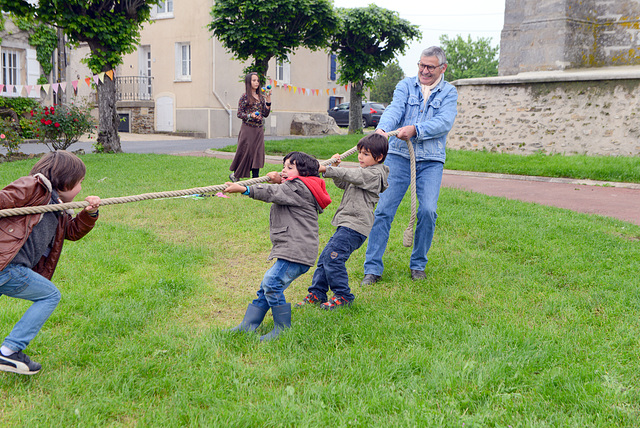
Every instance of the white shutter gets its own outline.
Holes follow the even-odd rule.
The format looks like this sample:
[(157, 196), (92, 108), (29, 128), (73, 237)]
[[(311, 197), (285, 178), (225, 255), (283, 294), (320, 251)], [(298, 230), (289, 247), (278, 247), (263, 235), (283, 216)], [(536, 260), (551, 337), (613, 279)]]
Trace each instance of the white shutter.
[(283, 82), (289, 84), (291, 83), (290, 74), (290, 69), (291, 65), (290, 58), (291, 57), (287, 56), (287, 61), (283, 61)]
[[(36, 50), (32, 49), (26, 49), (26, 57), (27, 85), (36, 85), (41, 73), (40, 65), (37, 59), (37, 55)], [(32, 91), (29, 95), (31, 97), (39, 97), (39, 94), (36, 95), (36, 91)]]

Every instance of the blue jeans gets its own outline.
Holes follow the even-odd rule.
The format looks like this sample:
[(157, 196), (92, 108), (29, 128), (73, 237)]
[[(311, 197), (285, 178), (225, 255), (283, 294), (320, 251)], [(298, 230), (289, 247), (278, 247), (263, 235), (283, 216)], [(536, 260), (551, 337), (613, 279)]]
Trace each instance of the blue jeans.
[(274, 264), (265, 274), (257, 294), (257, 298), (253, 300), (253, 304), (267, 310), (271, 307), (283, 305), (287, 302), (284, 295), (284, 290), (297, 278), (308, 271), (310, 266), (305, 265), (277, 258)]
[(16, 298), (32, 301), (33, 303), (27, 310), (2, 344), (15, 351), (23, 351), (38, 333), (51, 314), (52, 314), (61, 298), (61, 294), (54, 284), (42, 276), (27, 267), (16, 264), (10, 264), (0, 272), (0, 295), (5, 295)]
[[(375, 213), (375, 219), (369, 238), (364, 266), (364, 274), (382, 275), (384, 268), (382, 259), (388, 242), (391, 225), (398, 207), (411, 183), (410, 160), (394, 154), (389, 154), (384, 162), (390, 169), (388, 180), (389, 187), (381, 194)], [(437, 161), (421, 161), (416, 163), (416, 194), (418, 202), (417, 217), (417, 223), (415, 227), (413, 249), (409, 265), (410, 269), (424, 271), (427, 263), (427, 254), (430, 248), (434, 232), (437, 215), (436, 211), (444, 164)]]
[(330, 239), (321, 254), (318, 260), (317, 267), (314, 273), (312, 284), (308, 291), (315, 294), (321, 300), (326, 300), (327, 296), (327, 292), (330, 288), (335, 295), (343, 297), (350, 302), (355, 298), (351, 292), (348, 283), (348, 275), (346, 267), (346, 262), (352, 253), (362, 245), (367, 237), (347, 227), (338, 227), (335, 233)]

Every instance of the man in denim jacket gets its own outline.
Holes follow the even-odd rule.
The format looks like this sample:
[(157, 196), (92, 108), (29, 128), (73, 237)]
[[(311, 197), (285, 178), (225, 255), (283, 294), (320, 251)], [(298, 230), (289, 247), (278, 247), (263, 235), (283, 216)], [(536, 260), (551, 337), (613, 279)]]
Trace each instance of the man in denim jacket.
[(432, 240), (437, 216), (436, 211), (445, 159), (445, 145), (447, 136), (453, 125), (457, 112), (457, 92), (454, 86), (445, 81), (443, 76), (447, 66), (445, 52), (436, 46), (423, 50), (418, 66), (419, 72), (416, 77), (406, 78), (398, 83), (394, 91), (393, 100), (382, 116), (376, 131), (386, 136), (388, 132), (398, 129), (397, 137), (391, 137), (385, 165), (389, 166), (388, 189), (380, 195), (367, 248), (362, 285), (372, 284), (380, 280), (384, 269), (382, 260), (387, 244), (391, 225), (398, 207), (410, 184), (410, 158), (407, 143), (413, 144), (416, 160), (416, 195), (419, 203), (413, 249), (409, 266), (412, 280), (426, 279), (424, 271), (427, 263), (427, 256)]

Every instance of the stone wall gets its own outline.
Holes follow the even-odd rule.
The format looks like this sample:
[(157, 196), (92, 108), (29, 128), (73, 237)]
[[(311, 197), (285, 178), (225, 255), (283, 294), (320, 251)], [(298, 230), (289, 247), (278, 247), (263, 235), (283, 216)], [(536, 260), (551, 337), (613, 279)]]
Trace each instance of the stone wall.
[(504, 25), (501, 36), (499, 74), (503, 76), (532, 71), (559, 70), (577, 68), (640, 64), (640, 0), (506, 0)]
[(447, 148), (530, 154), (534, 152), (600, 155), (640, 155), (640, 67), (612, 67), (588, 71), (524, 73), (516, 76), (459, 80), (454, 83), (459, 93), (458, 115), (447, 142)]
[(141, 100), (137, 101), (117, 101), (117, 113), (129, 113), (129, 122), (130, 128), (129, 132), (141, 134), (151, 134), (155, 132), (155, 104), (153, 100)]

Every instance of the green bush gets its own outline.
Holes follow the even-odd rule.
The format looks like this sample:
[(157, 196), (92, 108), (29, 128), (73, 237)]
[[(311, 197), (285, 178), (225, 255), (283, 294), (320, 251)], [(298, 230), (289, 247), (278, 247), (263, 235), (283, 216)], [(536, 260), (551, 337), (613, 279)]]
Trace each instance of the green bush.
[(23, 142), (23, 138), (18, 128), (12, 119), (8, 118), (0, 118), (0, 146), (5, 147), (9, 155), (13, 154), (17, 152), (21, 143)]
[(80, 107), (72, 104), (47, 107), (42, 107), (35, 109), (30, 112), (31, 117), (30, 130), (34, 133), (34, 137), (54, 150), (65, 150), (79, 139), (82, 135), (93, 132), (95, 128), (94, 121), (90, 114), (90, 109), (86, 107)]
[(23, 97), (0, 97), (0, 108), (10, 108), (18, 114), (18, 116), (24, 116), (28, 115), (30, 111), (39, 108), (39, 102), (35, 99)]

